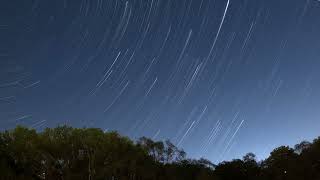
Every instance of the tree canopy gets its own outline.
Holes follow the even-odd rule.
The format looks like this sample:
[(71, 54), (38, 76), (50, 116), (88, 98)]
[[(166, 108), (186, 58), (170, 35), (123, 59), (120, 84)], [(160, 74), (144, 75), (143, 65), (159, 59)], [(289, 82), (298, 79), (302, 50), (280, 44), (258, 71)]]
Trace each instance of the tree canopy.
[(178, 148), (168, 140), (164, 141), (154, 141), (146, 137), (142, 137), (136, 142), (120, 135), (116, 132), (105, 132), (97, 128), (74, 128), (66, 126), (61, 126), (54, 128), (48, 128), (41, 132), (38, 132), (33, 129), (18, 126), (14, 129), (5, 131), (0, 133), (0, 179), (27, 179), (70, 180), (76, 179), (103, 180), (107, 179), (114, 180), (234, 180), (320, 180), (320, 137), (311, 142), (303, 141), (292, 148), (287, 146), (282, 146), (275, 149), (271, 152), (269, 157), (258, 163), (253, 153), (246, 154), (243, 158), (221, 163), (216, 165), (204, 158), (198, 159), (190, 159), (186, 158), (186, 154), (183, 150)]

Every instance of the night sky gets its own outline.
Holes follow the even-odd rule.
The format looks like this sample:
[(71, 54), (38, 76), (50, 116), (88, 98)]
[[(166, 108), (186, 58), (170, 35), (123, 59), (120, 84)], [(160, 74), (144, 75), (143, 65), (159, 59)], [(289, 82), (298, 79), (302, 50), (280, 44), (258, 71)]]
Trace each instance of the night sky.
[(214, 162), (242, 157), (246, 152), (254, 152), (260, 159), (266, 157), (272, 149), (283, 144), (292, 145), (306, 139), (310, 140), (320, 135), (320, 1), (314, 0), (63, 0), (10, 0), (1, 3), (0, 40), (0, 130), (12, 128), (19, 124), (39, 130), (64, 124), (80, 127), (97, 127), (106, 131), (115, 130), (134, 139), (145, 135), (156, 140), (170, 139), (194, 158), (205, 157)]

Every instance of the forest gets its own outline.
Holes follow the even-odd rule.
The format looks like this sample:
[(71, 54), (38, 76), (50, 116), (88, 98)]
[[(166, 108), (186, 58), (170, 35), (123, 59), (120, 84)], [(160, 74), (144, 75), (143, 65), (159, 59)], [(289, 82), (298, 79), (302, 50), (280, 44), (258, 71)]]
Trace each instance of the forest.
[(67, 126), (59, 126), (55, 128), (47, 128), (41, 132), (18, 125), (15, 129), (10, 130), (6, 130), (0, 133), (0, 178), (11, 180), (27, 180), (32, 179), (39, 180), (43, 179), (48, 180), (141, 180), (320, 180), (320, 137), (316, 138), (312, 142), (304, 141), (292, 147), (286, 146), (282, 146), (273, 150), (267, 158), (261, 161), (257, 161), (255, 156), (252, 152), (247, 154), (241, 159), (236, 159), (215, 164), (204, 158), (198, 159), (193, 159), (187, 158), (186, 154), (183, 150), (178, 148), (168, 140), (157, 142), (145, 137), (143, 137), (136, 141), (134, 141), (115, 132), (106, 132), (97, 128), (75, 128)]

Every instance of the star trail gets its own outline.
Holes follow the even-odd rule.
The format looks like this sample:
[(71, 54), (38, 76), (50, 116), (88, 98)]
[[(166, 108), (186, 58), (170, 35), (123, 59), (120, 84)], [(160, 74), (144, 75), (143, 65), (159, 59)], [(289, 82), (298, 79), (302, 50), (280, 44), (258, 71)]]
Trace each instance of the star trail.
[(57, 1), (39, 0), (13, 1), (1, 2), (3, 8), (0, 23), (0, 126), (2, 130), (14, 127), (19, 124), (39, 130), (63, 124), (79, 127), (97, 127), (106, 131), (115, 130), (134, 139), (145, 135), (156, 140), (170, 139), (179, 147), (183, 148), (192, 157), (205, 157), (215, 162), (239, 157), (252, 150), (259, 158), (263, 158), (276, 146), (315, 138), (320, 133), (320, 35), (320, 2), (315, 0), (169, 0), (61, 0)]

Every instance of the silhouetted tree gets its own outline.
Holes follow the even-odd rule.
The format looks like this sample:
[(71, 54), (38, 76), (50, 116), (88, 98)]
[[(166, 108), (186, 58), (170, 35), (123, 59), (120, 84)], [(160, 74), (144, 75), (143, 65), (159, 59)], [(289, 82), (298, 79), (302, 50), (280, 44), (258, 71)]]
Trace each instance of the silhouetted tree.
[(268, 179), (283, 180), (287, 180), (291, 179), (292, 180), (298, 177), (298, 170), (299, 170), (297, 166), (298, 162), (298, 156), (294, 151), (293, 149), (287, 146), (282, 146), (278, 148), (277, 148), (271, 152), (269, 157), (264, 161), (263, 166), (263, 171), (265, 175)]
[(300, 154), (305, 150), (308, 149), (311, 145), (311, 143), (307, 141), (303, 141), (300, 143), (295, 145), (294, 148), (295, 153)]
[(204, 158), (197, 159), (186, 159), (186, 154), (183, 150), (178, 148), (168, 140), (164, 141), (154, 141), (145, 137), (140, 138), (136, 143), (127, 138), (121, 136), (115, 132), (104, 132), (100, 129), (94, 128), (74, 128), (66, 126), (61, 126), (54, 128), (48, 128), (41, 132), (36, 132), (35, 130), (19, 126), (14, 129), (0, 132), (0, 179), (19, 180), (43, 179), (48, 180), (97, 180), (103, 179), (118, 180), (231, 180), (320, 180), (320, 138), (315, 139), (312, 143), (304, 141), (295, 146), (294, 149), (286, 146), (282, 146), (273, 150), (268, 158), (258, 164), (255, 156), (252, 152), (247, 154), (241, 159), (237, 159), (227, 162), (226, 161), (216, 165)]

